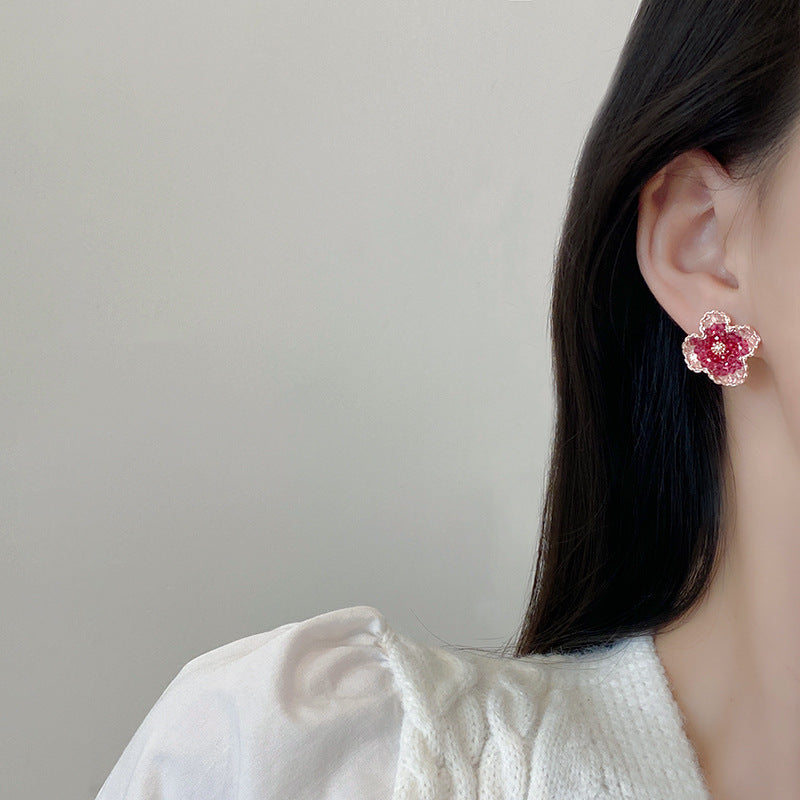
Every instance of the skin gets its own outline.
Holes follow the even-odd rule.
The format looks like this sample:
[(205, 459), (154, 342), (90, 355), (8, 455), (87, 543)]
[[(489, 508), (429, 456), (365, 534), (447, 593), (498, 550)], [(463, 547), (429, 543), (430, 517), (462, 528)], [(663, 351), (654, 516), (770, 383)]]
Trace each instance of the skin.
[(748, 362), (748, 377), (743, 385), (723, 388), (731, 466), (724, 475), (731, 494), (726, 501), (722, 533), (728, 548), (703, 600), (675, 625), (655, 636), (656, 648), (685, 721), (685, 732), (694, 748), (713, 800), (796, 800), (800, 795), (800, 357), (800, 136), (798, 132), (770, 180), (765, 203), (759, 209), (752, 183), (737, 182), (703, 149), (684, 153), (651, 178), (640, 194), (637, 252), (641, 274), (660, 305), (687, 334), (697, 332), (702, 313), (713, 308), (727, 312), (734, 324), (750, 324), (763, 340)]

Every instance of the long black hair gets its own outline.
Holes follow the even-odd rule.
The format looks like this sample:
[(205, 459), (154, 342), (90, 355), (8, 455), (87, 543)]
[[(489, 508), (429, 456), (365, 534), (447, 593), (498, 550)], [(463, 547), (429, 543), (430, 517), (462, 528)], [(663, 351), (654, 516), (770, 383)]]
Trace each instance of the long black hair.
[(682, 152), (702, 147), (736, 180), (754, 180), (760, 205), (770, 178), (787, 149), (800, 103), (800, 2), (789, 0), (644, 0), (638, 9), (606, 93), (587, 133), (576, 169), (556, 255), (550, 318), (556, 397), (556, 416), (533, 587), (526, 615), (514, 641), (514, 656), (553, 652), (568, 653), (644, 632), (654, 633), (680, 617), (704, 595), (715, 572), (724, 543), (720, 528), (726, 497), (725, 464), (729, 464), (722, 387), (686, 368), (680, 346), (686, 334), (663, 310), (643, 280), (637, 263), (636, 244), (639, 193), (647, 180)]

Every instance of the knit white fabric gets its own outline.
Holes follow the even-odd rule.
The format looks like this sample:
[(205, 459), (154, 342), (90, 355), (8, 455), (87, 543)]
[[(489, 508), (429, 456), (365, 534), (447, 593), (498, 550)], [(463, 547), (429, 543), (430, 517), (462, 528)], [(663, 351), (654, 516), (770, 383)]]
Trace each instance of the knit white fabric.
[(609, 648), (568, 655), (534, 655), (516, 659), (445, 646), (425, 646), (395, 631), (375, 607), (359, 606), (332, 611), (224, 645), (190, 661), (164, 691), (130, 741), (96, 798), (101, 800), (433, 800), (711, 800), (651, 636), (629, 637)]

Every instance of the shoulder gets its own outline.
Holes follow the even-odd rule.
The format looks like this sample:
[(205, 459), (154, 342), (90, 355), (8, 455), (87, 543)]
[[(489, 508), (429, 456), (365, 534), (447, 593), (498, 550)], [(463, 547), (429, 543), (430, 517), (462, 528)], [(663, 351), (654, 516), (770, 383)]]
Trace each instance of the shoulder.
[(226, 644), (189, 660), (167, 687), (134, 734), (96, 800), (233, 800), (322, 800), (470, 796), (479, 790), (487, 797), (526, 796), (537, 774), (537, 791), (569, 786), (572, 775), (584, 781), (588, 770), (605, 774), (596, 743), (618, 741), (607, 725), (617, 686), (624, 677), (625, 649), (582, 656), (533, 656), (517, 659), (450, 645), (424, 645), (395, 631), (380, 611), (368, 605), (334, 610)]
[(331, 611), (226, 644), (190, 660), (167, 686), (134, 735), (100, 791), (97, 800), (182, 800), (186, 798), (259, 798), (386, 797), (392, 792), (403, 713), (401, 694), (383, 644), (392, 634), (382, 613), (370, 606), (355, 606)]
[(387, 648), (402, 689), (405, 714), (396, 782), (402, 798), (427, 796), (546, 797), (600, 797), (606, 780), (619, 769), (619, 755), (630, 756), (630, 733), (621, 712), (628, 698), (628, 677), (640, 646), (624, 642), (612, 648), (567, 655), (543, 654), (517, 658), (472, 648), (430, 647), (395, 634), (387, 639)]

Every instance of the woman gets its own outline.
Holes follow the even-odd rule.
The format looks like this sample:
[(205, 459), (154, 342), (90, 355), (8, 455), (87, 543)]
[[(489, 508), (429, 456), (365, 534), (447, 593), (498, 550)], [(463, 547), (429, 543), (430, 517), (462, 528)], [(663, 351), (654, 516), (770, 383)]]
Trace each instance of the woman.
[(223, 646), (186, 664), (144, 720), (98, 795), (98, 800), (337, 798), (599, 798), (747, 800), (800, 797), (800, 438), (800, 313), (800, 2), (787, 0), (643, 0), (582, 151), (559, 244), (551, 312), (557, 396), (557, 417), (535, 579), (527, 615), (509, 655), (462, 648), (422, 646), (398, 634), (378, 610), (365, 606), (336, 610)]

